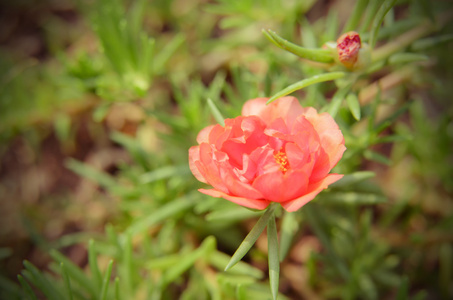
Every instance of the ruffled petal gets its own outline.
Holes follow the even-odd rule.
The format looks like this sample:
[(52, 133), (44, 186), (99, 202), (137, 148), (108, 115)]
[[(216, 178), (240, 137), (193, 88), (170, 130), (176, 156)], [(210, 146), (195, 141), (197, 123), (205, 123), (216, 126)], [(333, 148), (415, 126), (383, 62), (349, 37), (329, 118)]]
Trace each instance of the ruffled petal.
[(200, 148), (199, 146), (194, 146), (189, 149), (189, 167), (192, 173), (200, 182), (207, 183), (206, 179), (200, 171), (196, 164), (196, 162), (200, 160), (199, 154)]
[(221, 176), (217, 161), (213, 159), (214, 156), (210, 145), (206, 143), (202, 143), (200, 146), (199, 156), (200, 154), (200, 160), (195, 163), (198, 169), (209, 184), (213, 186), (213, 187), (226, 193), (228, 193), (228, 190), (225, 185), (221, 177)]
[(223, 198), (230, 201), (240, 205), (246, 207), (253, 209), (263, 210), (264, 209), (270, 204), (270, 201), (265, 200), (261, 199), (253, 199), (241, 197), (233, 196), (214, 189), (199, 189), (200, 192), (210, 196), (219, 198)]
[(208, 143), (209, 141), (209, 136), (211, 132), (215, 125), (210, 125), (201, 130), (197, 136), (197, 140), (198, 144), (204, 143)]
[(329, 157), (329, 163), (331, 169), (336, 165), (346, 149), (344, 145), (344, 138), (338, 126), (333, 118), (327, 113), (317, 114), (317, 111), (313, 108), (307, 108), (305, 114), (305, 118), (311, 123), (318, 134), (320, 139), (321, 146)]
[(308, 186), (307, 192), (302, 196), (293, 200), (288, 201), (281, 204), (286, 211), (291, 212), (297, 211), (299, 209), (307, 203), (315, 198), (315, 196), (325, 189), (331, 184), (337, 181), (343, 177), (343, 175), (337, 174), (329, 174), (322, 180)]
[(287, 125), (290, 129), (293, 125), (293, 123), (298, 116), (304, 113), (304, 110), (297, 99), (297, 98), (291, 96), (288, 96), (277, 99), (268, 105), (265, 104), (269, 98), (258, 98), (247, 101), (243, 106), (242, 115), (246, 116), (249, 115), (256, 115), (260, 117), (267, 125), (270, 125), (275, 119), (279, 118), (283, 118), (286, 122)]
[(308, 176), (303, 172), (290, 170), (284, 174), (280, 171), (263, 174), (256, 178), (252, 186), (262, 194), (264, 198), (274, 202), (284, 202), (297, 197), (306, 192), (308, 181)]
[(234, 174), (233, 172), (230, 172), (225, 175), (224, 180), (225, 183), (228, 189), (230, 194), (234, 196), (250, 198), (251, 199), (262, 199), (264, 198), (262, 194), (254, 188), (248, 183), (241, 182)]
[(242, 110), (242, 116), (246, 116), (257, 115), (266, 107), (266, 103), (269, 98), (256, 98), (254, 99), (248, 100), (248, 101), (244, 103)]

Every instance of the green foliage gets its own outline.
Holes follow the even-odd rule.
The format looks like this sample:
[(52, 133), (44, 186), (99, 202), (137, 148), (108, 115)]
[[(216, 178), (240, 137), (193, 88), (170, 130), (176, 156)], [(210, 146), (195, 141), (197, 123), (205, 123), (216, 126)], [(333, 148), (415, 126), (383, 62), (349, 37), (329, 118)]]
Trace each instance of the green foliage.
[[(330, 1), (328, 11), (311, 1), (169, 1), (113, 1), (101, 0), (70, 6), (80, 18), (83, 38), (71, 41), (67, 49), (50, 40), (48, 59), (14, 57), (13, 51), (1, 48), (0, 125), (1, 153), (36, 151), (30, 161), (53, 165), (40, 156), (47, 150), (40, 141), (54, 135), (64, 152), (64, 166), (82, 182), (59, 199), (40, 195), (42, 186), (32, 190), (40, 200), (28, 201), (25, 231), (37, 252), (52, 257), (46, 269), (25, 259), (19, 276), (0, 273), (0, 299), (269, 299), (310, 298), (310, 294), (329, 299), (399, 299), (450, 298), (453, 275), (451, 234), (452, 218), (452, 110), (446, 104), (450, 103), (451, 19), (447, 4), (424, 1), (356, 1), (347, 19), (335, 9), (342, 1)], [(273, 204), (264, 213), (247, 209), (221, 199), (208, 197), (196, 191), (201, 185), (192, 175), (186, 159), (200, 129), (239, 115), (244, 101), (258, 97), (270, 97), (268, 103), (292, 93), (305, 105), (333, 115), (344, 135), (347, 150), (333, 172), (346, 175), (297, 212), (288, 213)], [(350, 29), (360, 33), (363, 45), (355, 67), (348, 69), (338, 61), (335, 40)], [(87, 262), (77, 264), (64, 254), (77, 245), (87, 250)], [(44, 219), (58, 234), (59, 239), (49, 242), (43, 228), (34, 225)], [(88, 216), (95, 205), (101, 206), (105, 216), (94, 223)], [(138, 118), (126, 119), (130, 109), (115, 105), (126, 101), (137, 109)], [(1, 264), (16, 254), (10, 248), (0, 248)], [(13, 137), (22, 138), (34, 147), (14, 148)], [(82, 233), (66, 234), (66, 221)], [(77, 199), (91, 185), (89, 201)], [(125, 155), (108, 157), (108, 149), (115, 149)], [(58, 202), (59, 211), (49, 211), (50, 201)], [(26, 184), (15, 188), (33, 187), (33, 181), (24, 176)], [(89, 142), (78, 145), (86, 129)], [(431, 70), (438, 57), (438, 74)], [(267, 226), (267, 244), (261, 234)], [(96, 161), (91, 154), (97, 152), (102, 159)], [(111, 158), (111, 166), (98, 163)], [(12, 191), (0, 186), (2, 195)], [(40, 214), (45, 214), (40, 220), (29, 220)], [(8, 198), (21, 199), (15, 193)], [(310, 238), (317, 246), (310, 247)]]

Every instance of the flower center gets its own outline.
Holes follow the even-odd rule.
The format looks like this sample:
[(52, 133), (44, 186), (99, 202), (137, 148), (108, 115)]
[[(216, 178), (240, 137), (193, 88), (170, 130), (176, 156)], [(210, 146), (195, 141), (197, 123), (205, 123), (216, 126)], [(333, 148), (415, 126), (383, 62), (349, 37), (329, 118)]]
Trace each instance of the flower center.
[(276, 161), (280, 166), (280, 170), (284, 173), (289, 169), (289, 163), (285, 152), (280, 151), (275, 154), (274, 153), (274, 157)]

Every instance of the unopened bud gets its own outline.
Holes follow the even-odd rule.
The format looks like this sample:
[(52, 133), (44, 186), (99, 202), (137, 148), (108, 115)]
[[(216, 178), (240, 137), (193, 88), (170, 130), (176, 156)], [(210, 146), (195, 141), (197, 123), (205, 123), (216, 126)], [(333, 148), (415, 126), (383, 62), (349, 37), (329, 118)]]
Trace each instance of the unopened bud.
[(339, 60), (343, 65), (349, 69), (352, 69), (357, 61), (359, 55), (359, 51), (361, 47), (361, 40), (359, 34), (356, 32), (351, 31), (344, 34), (339, 37), (337, 41), (337, 51)]

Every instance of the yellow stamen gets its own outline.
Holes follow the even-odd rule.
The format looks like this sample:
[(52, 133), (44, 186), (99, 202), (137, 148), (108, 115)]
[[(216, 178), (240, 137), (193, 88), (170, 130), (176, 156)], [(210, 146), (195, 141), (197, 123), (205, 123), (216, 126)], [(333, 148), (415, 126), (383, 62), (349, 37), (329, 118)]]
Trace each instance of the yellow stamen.
[(275, 154), (274, 153), (274, 157), (277, 163), (280, 164), (280, 169), (284, 174), (289, 168), (289, 163), (287, 158), (286, 153), (280, 151)]

